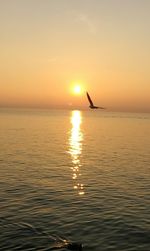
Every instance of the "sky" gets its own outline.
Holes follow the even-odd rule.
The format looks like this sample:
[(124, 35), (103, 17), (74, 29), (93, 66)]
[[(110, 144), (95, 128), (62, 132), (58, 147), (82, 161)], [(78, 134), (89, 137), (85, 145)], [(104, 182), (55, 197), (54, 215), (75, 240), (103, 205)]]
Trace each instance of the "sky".
[[(150, 73), (149, 69), (150, 55), (150, 0), (36, 0), (0, 0), (0, 98), (0, 107), (15, 107), (66, 108), (87, 107), (88, 104), (85, 92), (88, 91), (97, 105), (104, 106), (113, 111), (123, 111), (150, 112)], [(72, 89), (75, 84), (80, 85), (82, 90), (81, 95), (75, 95)]]

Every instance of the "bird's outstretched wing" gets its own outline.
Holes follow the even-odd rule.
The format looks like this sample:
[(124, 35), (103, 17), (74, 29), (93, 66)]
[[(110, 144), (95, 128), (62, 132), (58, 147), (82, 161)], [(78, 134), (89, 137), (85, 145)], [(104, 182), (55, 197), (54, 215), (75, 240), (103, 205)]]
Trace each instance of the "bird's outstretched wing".
[(95, 106), (94, 105), (87, 91), (86, 95), (87, 93), (87, 97), (91, 106)]

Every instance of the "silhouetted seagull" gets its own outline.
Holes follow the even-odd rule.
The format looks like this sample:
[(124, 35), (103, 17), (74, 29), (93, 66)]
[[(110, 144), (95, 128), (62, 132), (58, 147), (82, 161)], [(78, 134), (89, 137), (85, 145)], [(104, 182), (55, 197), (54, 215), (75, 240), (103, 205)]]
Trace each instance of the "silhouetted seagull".
[(89, 108), (90, 107), (92, 109), (99, 109), (97, 108), (102, 109), (106, 109), (103, 107), (98, 107), (93, 104), (93, 102), (90, 97), (88, 93), (89, 92), (86, 92), (88, 100), (90, 104)]

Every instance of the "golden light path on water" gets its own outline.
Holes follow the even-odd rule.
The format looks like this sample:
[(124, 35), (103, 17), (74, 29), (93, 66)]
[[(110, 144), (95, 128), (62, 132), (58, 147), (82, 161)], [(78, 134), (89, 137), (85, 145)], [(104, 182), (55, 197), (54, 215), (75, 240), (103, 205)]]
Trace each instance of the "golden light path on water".
[(71, 116), (71, 125), (72, 123), (71, 134), (69, 140), (69, 152), (71, 156), (72, 160), (73, 167), (71, 168), (73, 172), (72, 177), (72, 178), (74, 182), (73, 187), (77, 190), (79, 195), (83, 195), (85, 193), (84, 190), (84, 185), (78, 180), (80, 180), (79, 178), (81, 175), (81, 164), (80, 159), (82, 152), (83, 133), (82, 132), (80, 127), (82, 122), (82, 115), (80, 111), (72, 111)]

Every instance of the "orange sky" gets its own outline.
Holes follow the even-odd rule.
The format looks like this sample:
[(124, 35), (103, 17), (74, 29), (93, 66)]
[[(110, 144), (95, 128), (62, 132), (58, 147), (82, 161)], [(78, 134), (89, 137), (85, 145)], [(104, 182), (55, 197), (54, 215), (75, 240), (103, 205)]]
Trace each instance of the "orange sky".
[[(73, 1), (63, 0), (48, 1), (32, 0), (13, 0), (0, 1), (0, 29), (1, 33), (0, 48), (1, 52), (0, 65), (0, 106), (35, 107), (87, 107), (88, 103), (84, 92), (88, 90), (97, 105), (104, 106), (111, 110), (136, 111), (150, 112), (150, 75), (149, 71), (150, 45), (150, 34), (149, 29), (150, 17), (149, 13), (150, 5), (150, 1), (142, 0), (123, 1), (115, 0), (92, 0), (71, 0)], [(74, 83), (80, 83), (84, 91), (81, 96), (73, 95), (71, 90)]]

